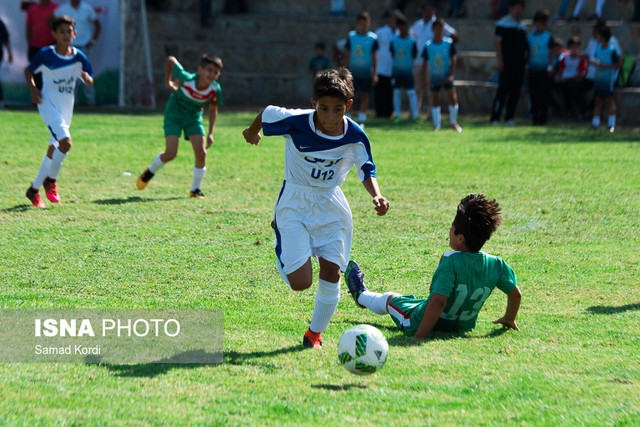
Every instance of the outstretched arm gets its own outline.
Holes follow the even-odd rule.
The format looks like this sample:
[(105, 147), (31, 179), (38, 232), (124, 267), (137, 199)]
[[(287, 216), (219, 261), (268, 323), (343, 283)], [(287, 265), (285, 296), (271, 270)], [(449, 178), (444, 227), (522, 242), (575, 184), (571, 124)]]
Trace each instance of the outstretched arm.
[(433, 293), (427, 304), (422, 320), (419, 327), (414, 336), (414, 338), (421, 339), (426, 339), (430, 334), (435, 325), (447, 304), (448, 298), (440, 294)]
[(262, 114), (264, 110), (262, 110), (257, 116), (254, 120), (251, 125), (242, 132), (244, 137), (247, 142), (253, 145), (258, 145), (261, 138), (261, 136), (259, 133), (262, 128)]
[(513, 291), (507, 293), (508, 300), (505, 315), (499, 319), (492, 322), (495, 324), (502, 324), (505, 329), (509, 329), (520, 330), (517, 325), (515, 320), (520, 306), (521, 298), (521, 292), (517, 286)]
[(374, 208), (379, 216), (385, 215), (389, 209), (390, 205), (386, 198), (382, 197), (377, 181), (376, 177), (370, 177), (361, 182), (365, 188), (373, 198)]
[(176, 92), (178, 90), (179, 86), (178, 82), (172, 79), (172, 71), (175, 65), (180, 64), (174, 56), (169, 56), (167, 59), (165, 69), (165, 86), (171, 90), (172, 92)]

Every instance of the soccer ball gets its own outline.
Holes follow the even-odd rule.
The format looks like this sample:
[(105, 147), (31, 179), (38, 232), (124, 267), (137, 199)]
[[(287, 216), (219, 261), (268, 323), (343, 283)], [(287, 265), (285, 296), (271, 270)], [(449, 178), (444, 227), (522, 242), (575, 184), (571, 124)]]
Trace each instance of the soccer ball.
[(374, 327), (369, 325), (359, 325), (349, 329), (343, 333), (339, 341), (337, 350), (339, 363), (348, 371), (357, 375), (369, 375), (378, 371), (384, 364), (386, 360), (388, 348), (388, 344), (382, 333)]

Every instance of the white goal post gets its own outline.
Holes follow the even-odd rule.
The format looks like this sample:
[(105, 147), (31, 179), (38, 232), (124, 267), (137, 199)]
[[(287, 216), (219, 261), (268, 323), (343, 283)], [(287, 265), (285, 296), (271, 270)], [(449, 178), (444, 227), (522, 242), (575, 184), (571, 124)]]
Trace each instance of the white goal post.
[(146, 0), (120, 0), (120, 23), (121, 27), (119, 93), (118, 101), (120, 107), (146, 108), (155, 109), (156, 105), (151, 59), (146, 8)]

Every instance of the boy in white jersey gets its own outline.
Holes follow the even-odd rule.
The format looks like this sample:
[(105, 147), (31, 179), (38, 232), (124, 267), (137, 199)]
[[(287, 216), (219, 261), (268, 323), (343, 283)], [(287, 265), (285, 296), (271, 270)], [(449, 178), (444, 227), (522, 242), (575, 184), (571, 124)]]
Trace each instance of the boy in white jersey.
[(364, 284), (364, 275), (356, 262), (350, 261), (345, 274), (350, 293), (359, 307), (369, 309), (379, 315), (389, 314), (400, 330), (415, 331), (415, 338), (425, 339), (435, 330), (463, 332), (472, 330), (475, 326), (478, 312), (495, 287), (507, 294), (507, 308), (504, 316), (494, 321), (508, 329), (519, 330), (515, 320), (520, 306), (521, 293), (517, 285), (516, 275), (503, 259), (479, 251), (502, 221), (499, 204), (494, 200), (488, 200), (484, 194), (468, 194), (459, 204), (449, 234), (449, 244), (453, 252), (446, 252), (442, 257), (433, 275), (429, 297), (425, 299), (417, 299), (412, 295), (404, 296), (391, 292), (381, 294), (369, 291)]
[[(222, 105), (221, 87), (217, 81), (223, 65), (221, 59), (216, 56), (204, 54), (201, 58), (197, 74), (186, 72), (174, 56), (167, 57), (165, 69), (165, 84), (172, 92), (165, 107), (164, 116), (164, 128), (166, 143), (165, 151), (157, 155), (151, 164), (139, 177), (136, 184), (139, 190), (144, 189), (160, 168), (177, 156), (180, 135), (184, 132), (184, 137), (190, 141), (194, 152), (195, 160), (192, 184), (189, 195), (193, 198), (204, 198), (201, 188), (206, 169), (206, 151), (214, 141), (213, 135), (218, 112), (218, 105)], [(202, 117), (203, 109), (209, 106), (209, 128), (206, 138)]]
[(307, 290), (313, 282), (311, 256), (318, 257), (320, 269), (314, 310), (310, 326), (303, 338), (304, 347), (320, 348), (322, 344), (321, 334), (326, 328), (338, 304), (340, 292), (340, 272), (345, 270), (350, 253), (353, 225), (350, 208), (344, 195), (338, 185), (344, 181), (351, 167), (355, 166), (360, 180), (373, 198), (374, 207), (378, 215), (386, 215), (390, 204), (381, 194), (376, 178), (376, 173), (367, 136), (357, 124), (345, 116), (352, 104), (354, 92), (351, 73), (343, 68), (322, 71), (315, 76), (312, 109), (292, 110), (274, 106), (267, 106), (242, 134), (248, 143), (257, 145), (261, 138), (259, 132), (262, 128), (264, 135), (283, 135), (285, 139), (285, 180), (275, 207), (273, 225), (276, 235), (277, 267), (284, 281), (295, 291)]
[(448, 93), (449, 110), (449, 127), (461, 133), (462, 129), (458, 124), (457, 119), (459, 108), (456, 89), (454, 83), (454, 74), (457, 60), (455, 46), (452, 39), (448, 37), (444, 37), (444, 27), (445, 23), (443, 19), (439, 18), (433, 22), (432, 27), (434, 38), (426, 42), (422, 55), (424, 59), (422, 72), (423, 86), (426, 86), (427, 67), (430, 74), (430, 90), (432, 98), (432, 118), (434, 125), (434, 131), (439, 131), (441, 127), (441, 113), (440, 92), (443, 87)]
[[(69, 131), (73, 112), (74, 100), (74, 89), (77, 81), (81, 80), (88, 85), (93, 85), (93, 71), (85, 55), (70, 45), (76, 35), (74, 19), (62, 14), (53, 21), (52, 28), (55, 44), (41, 49), (25, 69), (24, 74), (31, 93), (31, 101), (37, 105), (40, 114), (50, 133), (49, 146), (36, 177), (27, 191), (26, 196), (35, 207), (42, 208), (46, 207), (39, 194), (39, 186), (44, 185), (47, 198), (56, 204), (60, 200), (57, 190), (57, 180), (63, 161), (71, 147), (72, 143)], [(33, 75), (38, 73), (42, 73), (43, 79), (42, 92), (36, 86)]]

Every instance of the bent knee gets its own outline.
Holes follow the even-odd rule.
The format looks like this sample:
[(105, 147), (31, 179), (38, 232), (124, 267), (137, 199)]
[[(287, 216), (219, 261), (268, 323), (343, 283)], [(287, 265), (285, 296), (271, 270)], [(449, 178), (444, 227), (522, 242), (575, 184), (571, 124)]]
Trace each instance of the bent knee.
[(307, 289), (311, 287), (312, 283), (312, 280), (293, 280), (289, 279), (289, 283), (292, 290), (297, 291), (302, 291)]

